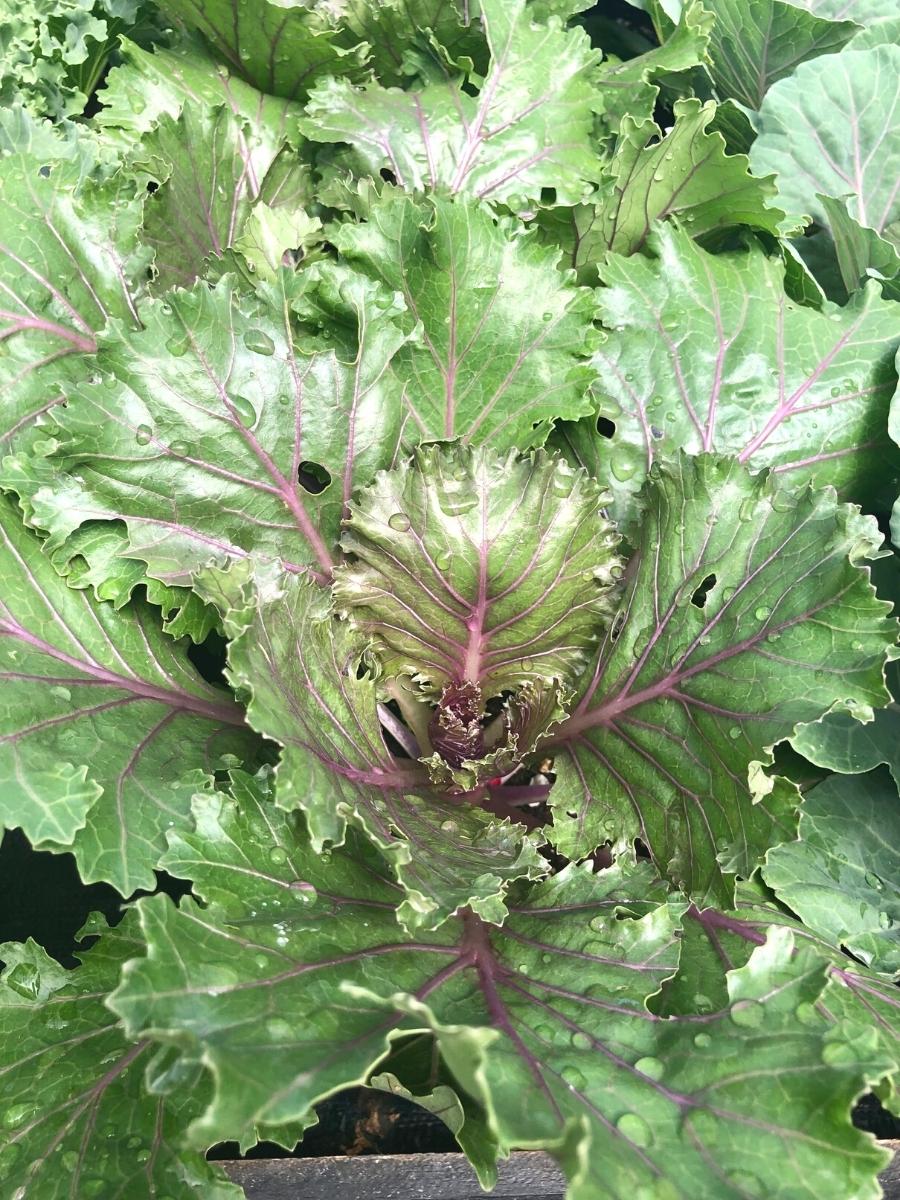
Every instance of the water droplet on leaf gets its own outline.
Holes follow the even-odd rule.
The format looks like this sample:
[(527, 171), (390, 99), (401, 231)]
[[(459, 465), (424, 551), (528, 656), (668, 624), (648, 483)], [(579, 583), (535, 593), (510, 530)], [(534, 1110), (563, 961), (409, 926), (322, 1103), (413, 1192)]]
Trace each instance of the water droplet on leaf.
[(234, 410), (238, 418), (246, 427), (251, 428), (255, 423), (257, 416), (256, 411), (252, 403), (244, 397), (239, 395), (231, 397), (231, 402)]
[(275, 350), (275, 344), (272, 338), (263, 331), (258, 329), (247, 331), (244, 335), (243, 340), (246, 347), (253, 352), (265, 356), (270, 356), (274, 354)]
[(388, 519), (388, 524), (390, 528), (397, 532), (407, 532), (411, 526), (410, 518), (404, 513), (398, 512), (391, 515)]
[(617, 1120), (616, 1127), (622, 1135), (634, 1144), (640, 1147), (647, 1147), (652, 1143), (653, 1137), (650, 1127), (644, 1118), (635, 1113), (625, 1113)]
[(140, 424), (135, 431), (135, 441), (141, 446), (148, 444), (151, 440), (153, 436), (153, 431), (151, 427), (145, 424)]
[(741, 1000), (732, 1005), (730, 1014), (733, 1022), (743, 1028), (759, 1028), (765, 1020), (765, 1011), (762, 1004), (754, 1000)]

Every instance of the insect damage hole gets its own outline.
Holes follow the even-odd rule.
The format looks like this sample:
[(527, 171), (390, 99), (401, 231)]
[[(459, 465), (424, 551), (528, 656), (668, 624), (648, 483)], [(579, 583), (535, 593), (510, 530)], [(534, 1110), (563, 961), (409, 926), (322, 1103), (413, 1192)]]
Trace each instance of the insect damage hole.
[(315, 462), (304, 461), (299, 464), (298, 471), (298, 484), (310, 494), (317, 495), (324, 491), (331, 484), (331, 475), (325, 468)]
[(691, 603), (701, 609), (705, 607), (706, 600), (709, 593), (716, 584), (717, 580), (715, 574), (710, 574), (704, 578), (700, 584), (693, 593), (691, 597)]

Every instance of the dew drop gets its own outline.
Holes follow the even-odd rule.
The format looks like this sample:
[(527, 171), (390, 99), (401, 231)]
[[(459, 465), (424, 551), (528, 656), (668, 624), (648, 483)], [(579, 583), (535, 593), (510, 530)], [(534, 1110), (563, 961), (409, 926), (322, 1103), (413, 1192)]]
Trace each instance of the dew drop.
[(728, 733), (729, 738), (735, 740), (740, 737), (741, 733), (740, 726), (734, 725), (729, 728)]
[(281, 846), (275, 846), (270, 849), (268, 855), (270, 862), (275, 865), (283, 865), (287, 860), (287, 853)]
[(867, 871), (864, 876), (866, 884), (876, 890), (880, 891), (884, 889), (884, 884), (881, 878), (876, 873), (869, 871)]
[(736, 1171), (728, 1173), (727, 1180), (742, 1196), (751, 1197), (762, 1197), (767, 1194), (761, 1181), (751, 1173), (743, 1171)]
[(712, 1043), (712, 1039), (710, 1035), (706, 1033), (699, 1033), (694, 1037), (693, 1042), (694, 1046), (700, 1049), (708, 1048)]
[(186, 337), (177, 337), (173, 336), (166, 341), (166, 348), (170, 355), (177, 357), (182, 357), (187, 351), (190, 343)]
[(633, 476), (635, 472), (635, 465), (633, 461), (623, 457), (614, 458), (610, 461), (610, 468), (615, 478), (621, 482), (625, 482)]
[(568, 1065), (562, 1068), (561, 1075), (564, 1081), (574, 1088), (584, 1089), (586, 1083), (586, 1078), (578, 1068)]
[(636, 1069), (644, 1075), (654, 1080), (660, 1080), (664, 1072), (664, 1065), (660, 1060), (651, 1056), (639, 1059), (635, 1064)]
[(766, 606), (758, 606), (755, 611), (755, 618), (759, 621), (766, 621), (771, 615), (772, 611), (770, 607)]
[(391, 515), (388, 519), (388, 524), (390, 528), (397, 532), (405, 532), (409, 530), (411, 526), (410, 518), (404, 513), (398, 512)]
[(647, 1122), (642, 1117), (635, 1113), (625, 1113), (616, 1122), (616, 1127), (621, 1134), (631, 1142), (640, 1147), (647, 1147), (652, 1143), (653, 1137), (651, 1130)]
[(71, 700), (71, 693), (69, 689), (61, 685), (51, 687), (50, 694), (55, 698), (64, 702)]
[(452, 554), (448, 550), (437, 552), (434, 558), (435, 565), (439, 571), (444, 571), (450, 568), (452, 560)]
[(140, 445), (147, 445), (151, 440), (153, 436), (153, 431), (151, 427), (145, 424), (141, 424), (136, 428), (135, 435), (135, 441)]
[(239, 419), (246, 427), (251, 428), (255, 423), (257, 416), (256, 411), (252, 403), (243, 396), (236, 395), (231, 398), (231, 403), (234, 410)]
[(571, 1036), (571, 1043), (574, 1048), (581, 1050), (587, 1050), (591, 1049), (593, 1042), (590, 1036), (582, 1031), (576, 1031)]
[(447, 833), (453, 833), (457, 832), (459, 827), (456, 821), (449, 819), (442, 822), (440, 826), (441, 830)]
[(243, 337), (244, 345), (250, 350), (255, 353), (266, 356), (272, 356), (275, 351), (275, 344), (272, 338), (262, 330), (254, 329), (246, 332)]
[(822, 1019), (817, 1012), (815, 1007), (812, 1003), (806, 1002), (801, 1002), (797, 1007), (795, 1011), (795, 1016), (799, 1024), (809, 1027), (821, 1026)]
[(886, 931), (892, 929), (894, 925), (894, 921), (890, 914), (884, 910), (879, 913), (879, 926)]
[(34, 1104), (25, 1103), (21, 1103), (8, 1108), (3, 1115), (3, 1123), (8, 1128), (14, 1128), (23, 1123), (26, 1119), (37, 1111)]
[(293, 1030), (291, 1024), (283, 1018), (272, 1018), (267, 1021), (265, 1026), (267, 1035), (274, 1041), (285, 1041), (290, 1040), (293, 1036)]
[(762, 1004), (754, 1000), (737, 1001), (732, 1007), (730, 1014), (732, 1021), (739, 1026), (745, 1028), (758, 1028), (763, 1024), (765, 1017), (765, 1011)]
[(695, 1008), (698, 1013), (704, 1013), (711, 1012), (713, 1008), (713, 1002), (709, 997), (701, 993), (696, 993), (693, 998), (693, 1003)]
[(169, 449), (172, 454), (183, 457), (189, 453), (189, 445), (184, 441), (175, 441), (170, 444)]
[(267, 957), (263, 954), (255, 955), (254, 962), (257, 967), (262, 970), (267, 968), (269, 964)]

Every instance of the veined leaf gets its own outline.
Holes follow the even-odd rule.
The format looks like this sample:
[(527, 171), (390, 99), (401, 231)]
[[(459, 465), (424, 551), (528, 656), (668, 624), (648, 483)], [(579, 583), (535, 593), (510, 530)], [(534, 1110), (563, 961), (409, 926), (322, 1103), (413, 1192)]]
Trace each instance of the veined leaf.
[(798, 840), (769, 850), (763, 872), (766, 881), (782, 902), (792, 909), (808, 927), (836, 946), (843, 946), (873, 969), (892, 975), (900, 974), (900, 873), (897, 860), (900, 843), (900, 806), (895, 783), (883, 768), (867, 775), (830, 777), (806, 794), (801, 811)]
[(6, 454), (35, 417), (63, 399), (72, 385), (91, 371), (97, 331), (114, 317), (133, 327), (138, 322), (136, 306), (153, 252), (138, 243), (142, 204), (135, 181), (113, 174), (117, 165), (90, 134), (69, 125), (57, 128), (36, 120), (20, 107), (0, 112), (0, 392), (0, 455)]
[(224, 753), (240, 758), (255, 754), (254, 739), (241, 729), (244, 714), (232, 699), (203, 682), (185, 660), (182, 649), (161, 634), (155, 612), (140, 603), (121, 614), (68, 587), (55, 571), (7, 497), (0, 501), (0, 557), (4, 587), (0, 605), (0, 676), (3, 682), (2, 729), (0, 736), (0, 816), (5, 827), (21, 826), (33, 844), (73, 850), (83, 879), (108, 881), (126, 896), (139, 887), (155, 887), (154, 871), (164, 844), (164, 831), (188, 819), (190, 797), (197, 788), (197, 770), (213, 771)]
[(539, 452), (525, 459), (462, 448), (426, 447), (395, 471), (382, 473), (352, 506), (341, 545), (354, 561), (337, 572), (335, 600), (361, 630), (376, 639), (375, 652), (387, 676), (412, 675), (432, 694), (448, 684), (473, 683), (488, 698), (538, 679), (566, 681), (581, 663), (612, 612), (611, 589), (621, 570), (616, 537), (600, 511), (605, 494), (585, 475)]
[(704, 0), (704, 5), (716, 15), (710, 35), (710, 62), (707, 69), (720, 99), (732, 98), (750, 110), (759, 110), (770, 87), (779, 80), (791, 75), (802, 62), (841, 50), (859, 29), (855, 12), (856, 3), (842, 4), (847, 20), (829, 19), (780, 0)]
[(286, 810), (303, 809), (315, 848), (343, 843), (348, 821), (360, 826), (387, 857), (406, 893), (398, 915), (409, 928), (435, 927), (459, 907), (468, 905), (491, 921), (504, 919), (503, 896), (510, 879), (541, 874), (546, 866), (521, 826), (499, 821), (474, 803), (433, 790), (421, 764), (393, 757), (388, 751), (379, 720), (375, 684), (370, 674), (361, 671), (365, 644), (347, 625), (332, 618), (328, 596), (307, 579), (287, 576), (278, 585), (260, 593), (241, 616), (250, 620), (229, 648), (230, 675), (235, 684), (249, 690), (248, 721), (283, 747), (277, 774), (277, 804)]
[(626, 255), (642, 249), (655, 222), (675, 215), (694, 238), (718, 229), (744, 225), (778, 234), (784, 221), (784, 213), (769, 204), (776, 194), (771, 178), (757, 179), (749, 174), (747, 156), (727, 154), (723, 136), (708, 129), (716, 113), (716, 105), (691, 98), (674, 102), (675, 123), (665, 135), (654, 122), (625, 119), (596, 202), (569, 210), (551, 209), (541, 215), (541, 224), (565, 247), (581, 281), (595, 283), (608, 251)]
[(893, 360), (900, 340), (896, 306), (881, 299), (873, 282), (842, 308), (828, 306), (821, 312), (798, 305), (785, 295), (783, 261), (767, 258), (759, 248), (712, 256), (695, 245), (685, 233), (663, 224), (650, 239), (655, 258), (610, 258), (602, 274), (607, 287), (600, 292), (602, 319), (611, 332), (595, 356), (599, 415), (616, 426), (611, 439), (599, 436), (593, 420), (565, 428), (552, 439), (611, 488), (616, 500), (614, 514), (627, 523), (635, 521), (635, 497), (651, 465), (684, 449), (734, 454), (751, 468), (772, 467), (786, 482), (830, 484), (859, 502), (897, 489), (891, 486), (900, 470), (900, 460), (886, 433), (886, 415), (897, 378)]
[(599, 174), (600, 159), (590, 146), (594, 115), (602, 106), (602, 95), (597, 86), (599, 54), (592, 50), (584, 31), (534, 23), (524, 0), (481, 0), (482, 17), (492, 61), (477, 96), (471, 95), (459, 77), (407, 92), (370, 82), (356, 88), (345, 79), (324, 79), (312, 92), (301, 128), (310, 139), (322, 142), (345, 142), (353, 147), (363, 170), (375, 174), (388, 169), (400, 187), (411, 191), (430, 187), (497, 201), (539, 197), (543, 187), (553, 187), (560, 202), (576, 203)]
[(201, 32), (221, 59), (233, 70), (264, 93), (303, 102), (316, 80), (324, 77), (361, 74), (366, 49), (354, 36), (344, 37), (331, 17), (328, 4), (311, 5), (301, 0), (258, 0), (251, 6), (236, 0), (160, 0), (159, 7), (165, 14)]
[[(391, 289), (402, 292), (406, 306), (403, 322), (413, 337), (396, 353), (395, 370), (404, 381), (412, 435), (415, 439), (460, 438), (465, 442), (526, 446), (543, 442), (554, 418), (575, 417), (590, 411), (588, 357), (594, 345), (592, 322), (596, 311), (593, 296), (558, 274), (558, 254), (543, 247), (508, 219), (497, 219), (479, 202), (432, 197), (425, 203), (387, 192), (370, 210), (366, 223), (337, 225), (328, 232), (343, 258)], [(523, 294), (540, 298), (540, 305), (522, 307)]]
[(792, 5), (806, 9), (825, 19), (834, 20), (849, 18), (861, 25), (867, 26), (885, 19), (896, 16), (896, 7), (892, 0), (786, 0)]
[(34, 942), (2, 944), (0, 956), (7, 966), (0, 976), (0, 1033), (4, 1046), (0, 1077), (3, 1081), (4, 1141), (0, 1154), (0, 1177), (7, 1195), (61, 1200), (68, 1196), (128, 1196), (130, 1200), (154, 1200), (164, 1193), (176, 1200), (238, 1200), (242, 1194), (200, 1153), (182, 1150), (184, 1125), (201, 1111), (209, 1087), (202, 1068), (195, 1065), (182, 1070), (179, 1088), (167, 1095), (148, 1095), (143, 1084), (146, 1071), (158, 1058), (158, 1049), (148, 1040), (129, 1041), (103, 999), (116, 984), (123, 961), (142, 950), (136, 917), (131, 913), (116, 929), (103, 930), (100, 922), (91, 922), (84, 933), (102, 933), (99, 943), (80, 955), (84, 965), (67, 971)]
[(769, 846), (792, 837), (796, 796), (787, 782), (762, 775), (758, 764), (770, 762), (772, 745), (835, 707), (860, 712), (888, 700), (882, 672), (897, 631), (860, 565), (881, 543), (874, 521), (822, 491), (788, 492), (765, 474), (754, 477), (733, 460), (683, 456), (676, 465), (654, 468), (645, 496), (646, 518), (619, 616), (604, 640), (572, 716), (555, 738), (554, 841), (568, 857), (589, 853), (601, 841), (626, 834), (643, 839), (660, 869), (700, 905), (732, 902), (726, 875), (749, 876)]
[(755, 173), (775, 173), (782, 203), (792, 214), (806, 214), (827, 224), (819, 194), (836, 198), (852, 195), (851, 216), (900, 247), (900, 196), (896, 184), (900, 168), (900, 155), (893, 135), (900, 109), (900, 46), (884, 45), (866, 50), (852, 50), (804, 63), (789, 77), (774, 85), (766, 96), (758, 117), (758, 135), (749, 154)]
[[(650, 868), (623, 865), (599, 873), (572, 867), (520, 897), (502, 930), (465, 914), (435, 936), (409, 941), (397, 935), (392, 888), (355, 840), (333, 855), (327, 871), (296, 830), (260, 798), (256, 809), (247, 796), (239, 809), (214, 795), (197, 802), (198, 835), (173, 837), (168, 869), (194, 875), (206, 907), (154, 897), (139, 903), (149, 956), (131, 961), (111, 1002), (133, 1037), (149, 1027), (193, 1060), (202, 1054), (215, 1076), (216, 1099), (191, 1132), (198, 1141), (236, 1135), (253, 1123), (296, 1120), (320, 1096), (366, 1078), (394, 1039), (423, 1028), (433, 1029), (441, 1055), (462, 1089), (481, 1103), (501, 1149), (547, 1147), (562, 1161), (574, 1198), (716, 1194), (732, 1200), (769, 1195), (789, 1179), (843, 1197), (862, 1193), (881, 1163), (881, 1155), (846, 1119), (851, 1100), (891, 1061), (878, 1048), (845, 1040), (832, 1053), (825, 1019), (800, 1025), (794, 1016), (799, 1004), (814, 1009), (825, 982), (826, 964), (812, 949), (794, 954), (790, 933), (780, 931), (729, 978), (728, 1004), (708, 1016), (663, 1021), (646, 1011), (646, 1001), (677, 966), (676, 909), (655, 902)], [(341, 995), (340, 1013), (318, 1002), (322, 994)], [(770, 1104), (773, 1087), (781, 1099), (776, 1114)]]
[(341, 515), (352, 492), (378, 469), (394, 462), (401, 436), (400, 386), (387, 371), (391, 356), (404, 339), (392, 320), (393, 298), (364, 278), (351, 279), (341, 290), (352, 329), (353, 350), (322, 337), (300, 339), (292, 306), (310, 282), (283, 271), (276, 284), (250, 295), (225, 275), (211, 290), (205, 283), (142, 307), (143, 331), (136, 333), (116, 324), (102, 340), (96, 381), (75, 388), (47, 431), (55, 438), (40, 443), (69, 474), (45, 481), (42, 458), (7, 463), (9, 484), (28, 496), (35, 523), (50, 532), (53, 548), (87, 520), (124, 520), (130, 535), (129, 554), (146, 562), (153, 577), (185, 585), (194, 569), (233, 557), (279, 556), (295, 571), (310, 563), (324, 576), (330, 571)]

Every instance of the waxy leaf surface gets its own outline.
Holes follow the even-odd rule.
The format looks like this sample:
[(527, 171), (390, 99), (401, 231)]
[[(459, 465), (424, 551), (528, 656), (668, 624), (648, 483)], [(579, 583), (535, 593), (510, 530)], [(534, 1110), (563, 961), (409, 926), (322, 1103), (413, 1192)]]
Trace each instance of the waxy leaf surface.
[(900, 109), (900, 45), (884, 45), (865, 50), (850, 49), (836, 56), (830, 55), (802, 64), (792, 75), (771, 87), (759, 113), (758, 135), (749, 154), (755, 173), (775, 173), (781, 204), (793, 214), (803, 214), (825, 224), (826, 218), (819, 195), (836, 198), (851, 196), (850, 216), (900, 246), (900, 190), (896, 187), (900, 168), (900, 152), (895, 135)]
[(768, 853), (763, 873), (766, 881), (782, 902), (798, 914), (806, 926), (834, 944), (844, 946), (859, 959), (881, 973), (900, 974), (900, 806), (896, 785), (884, 768), (867, 774), (850, 776), (833, 775), (804, 796), (797, 841), (774, 847)]
[[(398, 937), (392, 888), (355, 841), (333, 855), (327, 872), (298, 830), (261, 799), (257, 810), (210, 795), (197, 801), (198, 834), (173, 837), (168, 869), (192, 874), (207, 906), (157, 897), (139, 902), (149, 955), (131, 961), (111, 1002), (133, 1036), (149, 1026), (193, 1059), (201, 1054), (214, 1075), (216, 1098), (191, 1133), (206, 1142), (262, 1122), (296, 1121), (319, 1096), (366, 1078), (396, 1036), (430, 1028), (452, 1076), (486, 1111), (500, 1147), (547, 1147), (561, 1159), (574, 1198), (716, 1194), (732, 1200), (769, 1196), (788, 1179), (846, 1198), (866, 1188), (882, 1157), (846, 1118), (850, 1102), (888, 1060), (876, 1049), (843, 1044), (832, 1054), (825, 1021), (801, 1026), (794, 1016), (799, 1004), (813, 1008), (825, 983), (827, 966), (813, 950), (794, 955), (791, 934), (782, 931), (730, 977), (727, 1005), (707, 1016), (665, 1021), (646, 1011), (646, 1000), (676, 968), (675, 910), (655, 903), (652, 871), (625, 865), (599, 873), (572, 867), (521, 896), (502, 930), (465, 916), (432, 937), (411, 942)], [(334, 1008), (321, 1004), (322, 995), (341, 997)]]
[(764, 776), (757, 765), (771, 760), (770, 746), (791, 734), (798, 723), (819, 718), (833, 707), (859, 711), (887, 700), (882, 667), (897, 633), (886, 604), (878, 600), (860, 563), (881, 541), (874, 521), (822, 491), (787, 492), (769, 475), (752, 476), (734, 460), (682, 456), (678, 463), (655, 469), (645, 495), (646, 516), (622, 605), (566, 725), (552, 738), (557, 780), (550, 798), (556, 812), (553, 840), (569, 856), (588, 853), (601, 841), (626, 833), (641, 838), (664, 873), (699, 904), (730, 903), (732, 889), (724, 875), (749, 875), (770, 845), (793, 837), (795, 792), (785, 781)]
[[(415, 335), (397, 352), (394, 370), (405, 383), (411, 435), (418, 440), (458, 437), (465, 442), (525, 447), (542, 442), (555, 419), (577, 417), (590, 411), (591, 354), (595, 304), (590, 294), (559, 275), (557, 255), (477, 202), (434, 197), (426, 203), (387, 193), (371, 210), (365, 223), (338, 225), (328, 232), (342, 257), (390, 289), (401, 292), (405, 301), (404, 328)], [(540, 302), (522, 306), (525, 294)]]
[(147, 1095), (144, 1076), (158, 1058), (159, 1050), (150, 1040), (129, 1041), (103, 999), (116, 984), (124, 961), (143, 950), (137, 919), (130, 914), (122, 925), (106, 931), (101, 922), (91, 922), (86, 932), (101, 934), (101, 941), (80, 955), (84, 964), (71, 971), (63, 968), (33, 941), (2, 944), (0, 954), (6, 965), (0, 977), (0, 1033), (4, 1046), (0, 1073), (3, 1089), (4, 1142), (0, 1154), (0, 1179), (5, 1195), (50, 1200), (95, 1196), (156, 1200), (163, 1195), (181, 1200), (238, 1200), (242, 1193), (199, 1153), (183, 1150), (184, 1126), (201, 1111), (209, 1085), (196, 1065), (182, 1070), (179, 1089), (166, 1095)]
[[(26, 462), (13, 486), (25, 492), (33, 476), (38, 488), (31, 500), (35, 523), (51, 532), (54, 547), (86, 520), (121, 519), (129, 527), (130, 553), (148, 563), (152, 576), (180, 585), (208, 562), (250, 555), (282, 558), (292, 570), (310, 564), (324, 576), (330, 571), (342, 513), (351, 493), (379, 468), (391, 465), (398, 450), (401, 425), (400, 388), (388, 371), (391, 356), (404, 337), (391, 321), (391, 301), (368, 280), (355, 280), (345, 291), (355, 348), (319, 337), (300, 343), (291, 304), (304, 293), (305, 280), (286, 273), (254, 297), (226, 275), (211, 289), (204, 283), (142, 306), (143, 331), (134, 334), (119, 324), (103, 340), (97, 380), (74, 390), (52, 428), (58, 444), (54, 460), (70, 472), (41, 491), (43, 461)], [(328, 484), (323, 491), (308, 484), (308, 471), (324, 470)]]
[(601, 160), (590, 144), (595, 112), (602, 107), (602, 93), (597, 86), (599, 54), (592, 49), (584, 31), (534, 23), (525, 0), (481, 0), (482, 19), (491, 53), (491, 64), (477, 95), (472, 95), (460, 76), (409, 91), (384, 87), (373, 81), (358, 87), (343, 79), (326, 79), (313, 90), (301, 128), (308, 138), (322, 142), (345, 142), (354, 148), (363, 174), (389, 170), (398, 185), (407, 190), (438, 189), (499, 201), (515, 198), (539, 199), (543, 187), (553, 187), (560, 202), (576, 203), (597, 177)]
[(480, 449), (426, 447), (417, 451), (411, 463), (382, 474), (353, 504), (341, 545), (353, 559), (336, 574), (335, 601), (361, 630), (376, 640), (376, 654), (388, 675), (411, 674), (431, 693), (450, 683), (475, 682), (487, 698), (539, 678), (567, 680), (583, 661), (612, 610), (611, 588), (621, 568), (616, 552), (617, 536), (600, 512), (605, 495), (587, 476), (539, 452), (521, 460), (513, 450), (503, 457)]
[(784, 291), (782, 260), (767, 258), (759, 248), (713, 256), (696, 246), (685, 233), (663, 225), (651, 240), (655, 258), (610, 258), (602, 274), (607, 287), (600, 291), (602, 320), (611, 332), (595, 356), (597, 378), (594, 386), (600, 416), (615, 423), (611, 440), (597, 434), (595, 423), (588, 420), (553, 437), (611, 488), (616, 498), (615, 515), (621, 520), (634, 520), (634, 498), (651, 464), (681, 451), (729, 453), (755, 470), (770, 465), (786, 482), (830, 484), (860, 503), (892, 487), (900, 462), (886, 432), (886, 417), (896, 378), (894, 359), (900, 335), (895, 305), (881, 299), (873, 282), (842, 308), (830, 306), (823, 312), (797, 305)]
[(520, 826), (500, 821), (478, 806), (433, 790), (422, 765), (394, 758), (387, 749), (378, 715), (375, 681), (359, 670), (366, 641), (331, 615), (328, 594), (305, 578), (287, 577), (257, 598), (244, 632), (232, 642), (229, 653), (231, 679), (252, 693), (248, 706), (249, 724), (283, 746), (277, 774), (277, 803), (283, 808), (304, 810), (315, 847), (343, 842), (348, 821), (360, 826), (387, 856), (407, 894), (399, 915), (410, 928), (436, 926), (460, 906), (468, 905), (488, 918), (501, 921), (505, 912), (502, 896), (510, 879), (542, 873), (544, 863)]
[(0, 570), (4, 583), (0, 606), (0, 677), (3, 681), (0, 740), (0, 817), (6, 827), (21, 826), (32, 843), (72, 849), (84, 881), (106, 880), (126, 896), (139, 887), (153, 888), (165, 830), (189, 819), (190, 797), (197, 786), (196, 771), (213, 771), (224, 753), (243, 757), (254, 752), (254, 739), (243, 727), (243, 712), (229, 696), (205, 683), (186, 660), (182, 648), (161, 633), (157, 612), (138, 602), (122, 613), (70, 588), (54, 569), (8, 497), (0, 509)]

